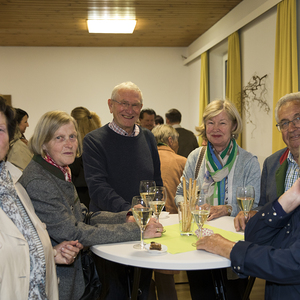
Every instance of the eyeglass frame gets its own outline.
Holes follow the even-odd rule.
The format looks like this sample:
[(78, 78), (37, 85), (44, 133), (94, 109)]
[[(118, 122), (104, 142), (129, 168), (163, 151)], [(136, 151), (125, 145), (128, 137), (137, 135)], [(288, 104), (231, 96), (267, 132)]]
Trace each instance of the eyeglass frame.
[(117, 103), (123, 107), (121, 108), (128, 109), (131, 107), (134, 111), (141, 109), (142, 105), (142, 103), (138, 103), (130, 104), (130, 103), (126, 101), (124, 102), (120, 102), (114, 99), (110, 99), (113, 101)]
[[(299, 126), (300, 128), (300, 116), (297, 117), (290, 121), (284, 121), (283, 124), (278, 123), (277, 125), (276, 123), (276, 126), (279, 132), (281, 131), (285, 131), (289, 128), (289, 124), (292, 123), (293, 123), (293, 126), (298, 128)], [(283, 129), (279, 128), (284, 124), (287, 124), (287, 126), (285, 129), (281, 128)], [(298, 121), (299, 122), (298, 127), (295, 123), (295, 121)]]

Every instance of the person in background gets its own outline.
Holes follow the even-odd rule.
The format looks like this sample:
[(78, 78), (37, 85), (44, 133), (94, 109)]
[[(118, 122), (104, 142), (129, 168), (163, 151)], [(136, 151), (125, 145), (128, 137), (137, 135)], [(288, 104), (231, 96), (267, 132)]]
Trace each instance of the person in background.
[[(242, 186), (253, 186), (255, 190), (254, 208), (258, 203), (260, 195), (260, 167), (257, 158), (237, 145), (236, 140), (242, 129), (242, 120), (237, 110), (233, 104), (226, 100), (214, 100), (204, 109), (202, 124), (197, 129), (202, 137), (209, 143), (206, 148), (200, 147), (191, 152), (188, 158), (183, 173), (183, 175), (188, 183), (189, 178), (196, 179), (199, 190), (203, 190), (209, 198), (212, 206), (210, 212), (209, 220), (223, 216), (236, 216), (239, 210), (236, 198), (236, 188)], [(193, 299), (198, 299), (200, 294), (202, 299), (212, 299), (214, 296), (214, 287), (211, 278), (210, 271), (187, 271), (190, 284), (191, 295)], [(241, 299), (248, 280), (237, 279), (228, 281), (226, 276), (227, 293), (228, 299)], [(176, 204), (184, 200), (183, 195), (183, 187), (182, 180), (177, 189), (175, 200)], [(204, 151), (203, 159), (200, 166), (199, 158), (202, 151)]]
[(258, 213), (249, 220), (245, 229), (245, 241), (240, 241), (236, 243), (230, 241), (217, 234), (211, 236), (207, 236), (197, 241), (197, 249), (202, 249), (225, 257), (231, 260), (231, 268), (235, 272), (242, 278), (249, 276), (261, 278), (266, 280), (265, 291), (265, 299), (300, 299), (300, 279), (299, 275), (300, 261), (299, 253), (300, 241), (300, 179), (297, 179), (291, 188), (286, 191), (279, 199), (272, 202), (268, 202)]
[(27, 145), (28, 142), (26, 138), (25, 137), (24, 133), (25, 133), (27, 127), (29, 127), (29, 123), (28, 122), (29, 116), (27, 112), (19, 108), (15, 108), (16, 114), (17, 125), (21, 134), (21, 141), (22, 141)]
[(179, 138), (178, 140), (179, 144), (179, 148), (177, 154), (186, 157), (190, 154), (190, 152), (199, 147), (196, 137), (193, 132), (181, 127), (180, 123), (181, 123), (182, 116), (180, 112), (176, 109), (171, 109), (165, 114), (166, 120), (166, 124), (170, 125), (175, 128), (178, 133), (179, 133)]
[[(176, 154), (178, 149), (178, 133), (171, 125), (158, 125), (153, 128), (152, 132), (156, 140), (161, 164), (161, 174), (164, 185), (167, 191), (167, 199), (165, 205), (166, 211), (172, 214), (178, 213), (177, 207), (174, 200), (177, 187), (180, 181), (186, 161), (185, 157)], [(179, 274), (179, 271), (163, 270), (154, 270), (155, 279), (155, 283), (159, 300), (168, 299), (177, 299), (177, 295), (175, 287), (174, 274)]]
[(161, 174), (164, 185), (167, 191), (167, 198), (165, 206), (166, 211), (170, 212), (172, 214), (177, 214), (178, 210), (174, 200), (175, 198), (177, 187), (179, 185), (181, 176), (182, 176), (185, 164), (187, 160), (185, 157), (176, 154), (179, 146), (178, 141), (179, 134), (172, 126), (164, 124), (166, 125), (159, 125), (155, 126), (152, 132), (156, 140), (161, 164)]
[(18, 180), (21, 175), (21, 171), (8, 162), (3, 161), (9, 148), (9, 142), (13, 137), (15, 132), (16, 124), (14, 117), (14, 110), (5, 103), (5, 99), (0, 96), (0, 176), (1, 180), (0, 193), (0, 276), (1, 280), (0, 289), (0, 299), (41, 299), (58, 300), (59, 298), (55, 263), (60, 264), (72, 264), (82, 246), (78, 241), (63, 242), (52, 247), (46, 228), (36, 215), (30, 199)]
[(26, 128), (29, 127), (28, 120), (28, 116), (27, 112), (21, 109), (17, 108), (15, 110), (15, 117), (17, 124), (16, 131), (13, 138), (10, 143), (10, 147), (9, 151), (7, 155), (7, 160), (17, 167), (22, 171), (24, 170), (31, 160), (33, 155), (29, 149), (27, 145), (28, 142), (24, 135)]
[[(139, 194), (139, 186), (141, 180), (154, 180), (159, 187), (163, 185), (161, 177), (160, 162), (155, 139), (152, 133), (136, 124), (139, 117), (143, 104), (143, 98), (142, 93), (138, 86), (131, 82), (124, 82), (114, 87), (111, 97), (108, 101), (109, 112), (113, 114), (113, 121), (87, 134), (83, 141), (83, 160), (85, 176), (91, 198), (90, 207), (91, 211), (98, 211), (105, 210), (113, 212), (128, 211), (131, 207), (131, 202), (133, 197)], [(104, 260), (102, 262), (102, 268), (107, 269), (106, 279), (109, 290), (107, 299), (124, 299), (121, 297), (126, 297), (126, 292), (129, 277), (125, 274), (132, 272), (132, 268)], [(142, 269), (141, 280), (142, 286), (140, 287), (142, 292), (141, 298), (145, 300), (148, 296), (148, 292), (153, 270), (147, 269)], [(98, 262), (100, 265), (100, 258)]]
[(139, 118), (140, 124), (140, 126), (146, 128), (151, 131), (154, 128), (155, 124), (156, 113), (155, 112), (153, 109), (148, 108), (146, 109), (141, 110)]
[[(96, 129), (101, 127), (101, 123), (100, 118), (95, 112), (90, 111), (84, 107), (75, 107), (71, 112), (71, 116), (75, 119), (77, 123), (81, 141), (82, 141), (86, 134)], [(82, 156), (76, 157), (74, 162), (69, 165), (72, 175), (72, 181), (76, 188), (80, 200), (88, 209), (89, 207), (90, 200), (88, 188), (85, 180), (84, 173), (83, 165)]]
[[(30, 197), (37, 215), (46, 224), (53, 246), (67, 239), (76, 239), (86, 247), (98, 244), (138, 240), (140, 236), (140, 230), (133, 217), (128, 215), (127, 210), (119, 213), (101, 212), (95, 213), (91, 216), (90, 225), (84, 223), (84, 219), (88, 211), (84, 204), (80, 203), (75, 187), (71, 180), (71, 175), (68, 165), (74, 162), (75, 157), (80, 155), (82, 147), (81, 140), (77, 138), (79, 134), (77, 124), (73, 117), (62, 111), (52, 111), (43, 115), (36, 125), (33, 135), (29, 141), (29, 147), (35, 155), (24, 171), (20, 181)], [(57, 266), (57, 273), (60, 280), (59, 291), (61, 300), (79, 300), (84, 293), (85, 287), (82, 268), (81, 255), (79, 254), (72, 267)], [(150, 238), (161, 236), (162, 225), (153, 221), (148, 224), (144, 234)]]
[[(274, 201), (290, 188), (299, 177), (300, 173), (298, 164), (299, 158), (300, 136), (300, 92), (287, 94), (279, 99), (275, 108), (275, 118), (277, 123), (276, 125), (282, 136), (282, 138), (287, 147), (278, 151), (265, 159), (262, 172), (261, 181), (261, 187), (259, 207), (263, 207), (266, 203)], [(242, 212), (235, 217), (235, 226), (236, 230), (245, 229), (246, 221)], [(258, 210), (253, 210), (249, 212), (249, 217), (253, 216)]]
[(155, 125), (163, 125), (164, 124), (164, 120), (162, 116), (158, 115), (156, 115), (155, 120)]

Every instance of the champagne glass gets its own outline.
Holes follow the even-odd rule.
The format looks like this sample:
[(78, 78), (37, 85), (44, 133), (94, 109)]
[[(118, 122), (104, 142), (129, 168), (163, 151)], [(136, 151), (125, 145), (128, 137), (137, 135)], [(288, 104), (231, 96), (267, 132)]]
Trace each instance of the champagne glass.
[(151, 201), (153, 199), (155, 191), (156, 185), (155, 181), (151, 180), (143, 180), (141, 181), (140, 182), (139, 191), (142, 198), (147, 202)]
[(143, 237), (144, 231), (149, 220), (152, 215), (153, 210), (149, 207), (147, 202), (140, 196), (134, 196), (132, 200), (132, 209), (133, 215), (137, 224), (139, 225), (141, 232), (141, 240), (139, 244), (135, 244), (132, 248), (139, 249), (145, 249), (145, 245), (143, 239)]
[[(165, 205), (165, 203), (167, 196), (166, 188), (163, 186), (156, 186), (154, 195), (153, 200), (152, 198), (149, 202), (150, 209), (151, 207), (152, 209), (157, 221), (159, 221), (159, 216)], [(150, 190), (151, 192), (151, 189)]]
[(248, 219), (248, 215), (253, 205), (255, 197), (255, 191), (253, 186), (248, 186), (246, 187), (237, 187), (237, 189), (236, 196), (238, 205), (241, 211), (245, 212), (244, 213), (245, 218)]
[(195, 202), (191, 204), (191, 212), (198, 227), (199, 231), (199, 238), (202, 238), (202, 229), (210, 213), (210, 204), (209, 199), (204, 193), (200, 193)]

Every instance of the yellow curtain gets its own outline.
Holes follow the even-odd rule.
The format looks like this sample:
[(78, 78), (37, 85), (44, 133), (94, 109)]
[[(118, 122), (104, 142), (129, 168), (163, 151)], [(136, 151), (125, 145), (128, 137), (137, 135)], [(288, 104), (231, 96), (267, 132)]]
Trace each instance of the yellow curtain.
[(297, 31), (296, 8), (296, 0), (284, 0), (277, 5), (276, 41), (275, 44), (275, 55), (274, 78), (273, 101), (273, 130), (272, 149), (274, 153), (286, 146), (283, 141), (280, 133), (275, 126), (276, 123), (274, 111), (276, 105), (279, 99), (286, 94), (298, 91), (298, 70), (297, 47)]
[[(241, 86), (241, 71), (240, 52), (240, 48), (239, 33), (235, 32), (228, 37), (228, 53), (227, 70), (226, 93), (226, 98), (232, 102), (236, 107), (241, 116), (242, 116)], [(237, 138), (237, 142), (242, 148), (242, 139), (240, 134), (238, 140)]]
[[(199, 115), (199, 125), (203, 124), (202, 123), (202, 121), (203, 113), (205, 108), (208, 104), (208, 58), (208, 54), (209, 53), (205, 52), (201, 54), (201, 65), (200, 84), (200, 96)], [(198, 142), (200, 146), (202, 143), (202, 137), (199, 136)]]

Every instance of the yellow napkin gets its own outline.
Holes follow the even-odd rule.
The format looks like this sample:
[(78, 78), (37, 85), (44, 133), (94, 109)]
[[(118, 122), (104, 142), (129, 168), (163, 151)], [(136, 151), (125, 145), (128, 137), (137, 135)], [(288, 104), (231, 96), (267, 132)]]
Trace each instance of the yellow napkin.
[[(188, 236), (180, 236), (179, 224), (175, 224), (173, 225), (163, 227), (167, 231), (162, 234), (162, 237), (153, 239), (145, 239), (146, 244), (152, 242), (150, 241), (155, 241), (167, 246), (168, 248), (168, 252), (172, 254), (187, 252), (195, 250), (195, 247), (191, 245), (196, 242), (198, 239), (196, 235)], [(238, 234), (240, 233), (235, 233), (207, 225), (203, 226), (212, 230), (214, 233), (218, 233), (224, 237), (232, 241), (244, 240), (244, 235)], [(197, 227), (195, 224), (194, 231)]]

